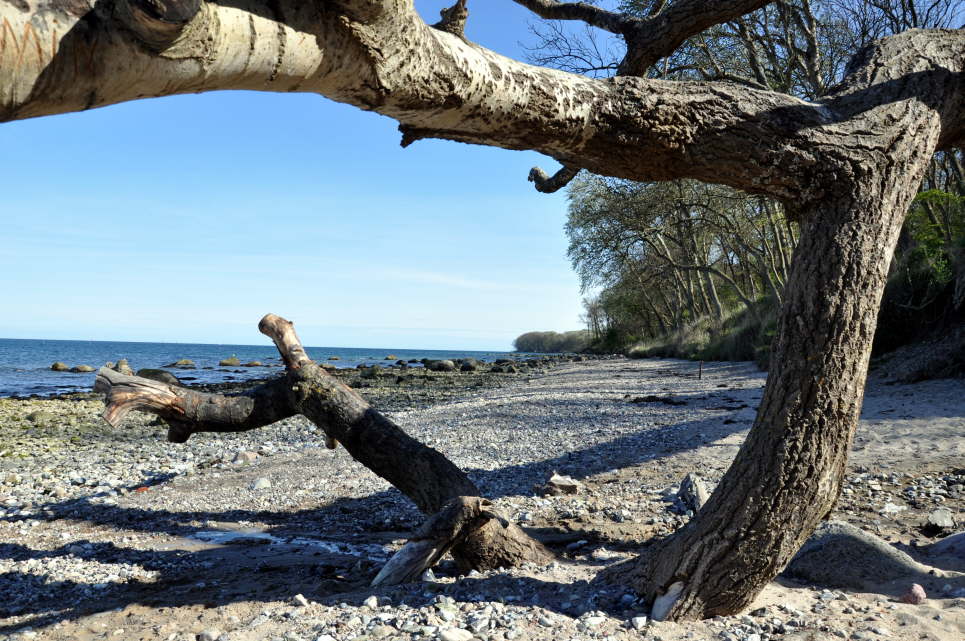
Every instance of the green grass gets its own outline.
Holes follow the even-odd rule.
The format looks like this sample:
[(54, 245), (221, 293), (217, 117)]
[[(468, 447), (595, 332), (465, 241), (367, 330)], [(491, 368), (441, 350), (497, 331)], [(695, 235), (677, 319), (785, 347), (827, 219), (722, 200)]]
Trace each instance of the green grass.
[(721, 320), (704, 317), (659, 337), (631, 345), (627, 353), (632, 358), (664, 357), (711, 361), (755, 361), (762, 369), (766, 369), (770, 353), (770, 346), (776, 331), (776, 308), (770, 301), (764, 300), (758, 303), (755, 313), (745, 309), (732, 310)]

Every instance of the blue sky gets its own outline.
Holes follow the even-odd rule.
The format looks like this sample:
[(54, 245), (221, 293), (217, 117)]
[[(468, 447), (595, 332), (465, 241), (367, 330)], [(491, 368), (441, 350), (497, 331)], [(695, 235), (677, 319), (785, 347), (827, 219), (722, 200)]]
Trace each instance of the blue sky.
[[(565, 254), (565, 194), (537, 194), (525, 177), (534, 163), (552, 171), (557, 164), (539, 155), (427, 140), (401, 150), (395, 121), (315, 96), (245, 92), (221, 92), (135, 102), (79, 113), (0, 125), (0, 146), (5, 150), (0, 285), (4, 296), (1, 337), (260, 344), (256, 323), (264, 313), (275, 312), (293, 320), (306, 345), (474, 349), (509, 349), (513, 337), (530, 330), (567, 330), (580, 328), (581, 294)], [(518, 43), (532, 40), (526, 25), (531, 15), (509, 0), (470, 1), (469, 38), (504, 54), (524, 58)], [(417, 0), (417, 6), (432, 22), (446, 2)]]

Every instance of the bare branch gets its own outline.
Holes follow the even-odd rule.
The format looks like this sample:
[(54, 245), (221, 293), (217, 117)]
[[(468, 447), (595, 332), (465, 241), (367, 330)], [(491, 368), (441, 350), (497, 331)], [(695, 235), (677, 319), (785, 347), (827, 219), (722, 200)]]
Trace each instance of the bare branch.
[(552, 20), (578, 20), (615, 34), (624, 34), (636, 24), (638, 20), (627, 15), (609, 11), (584, 2), (559, 2), (555, 0), (513, 0), (517, 3), (527, 8), (542, 18)]
[(620, 66), (619, 75), (645, 75), (649, 68), (674, 51), (688, 38), (718, 24), (729, 21), (769, 4), (772, 0), (727, 0), (709, 3), (702, 0), (678, 0), (661, 12), (651, 17), (639, 20), (624, 34), (627, 46), (627, 55)]
[(266, 314), (259, 323), (259, 331), (272, 339), (281, 355), (287, 368), (291, 370), (296, 370), (305, 365), (312, 363), (295, 332), (293, 323), (275, 314)]
[(528, 178), (529, 181), (535, 183), (536, 190), (545, 193), (553, 193), (566, 186), (579, 172), (581, 168), (564, 165), (561, 169), (556, 172), (553, 176), (549, 176), (545, 171), (538, 167), (533, 167), (530, 171)]

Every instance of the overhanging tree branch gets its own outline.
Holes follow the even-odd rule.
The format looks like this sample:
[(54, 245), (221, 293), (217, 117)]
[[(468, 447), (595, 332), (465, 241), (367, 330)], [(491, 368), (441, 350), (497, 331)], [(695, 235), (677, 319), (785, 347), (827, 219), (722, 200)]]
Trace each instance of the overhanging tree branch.
[[(961, 138), (962, 118), (958, 98), (965, 39), (960, 31), (913, 31), (881, 41), (862, 59), (876, 68), (874, 75), (865, 67), (823, 103), (810, 103), (786, 95), (723, 83), (679, 83), (626, 77), (598, 80), (522, 64), (425, 25), (408, 0), (368, 0), (369, 11), (347, 13), (336, 4), (274, 0), (272, 12), (259, 0), (247, 0), (248, 12), (232, 6), (204, 3), (190, 30), (160, 54), (152, 53), (109, 21), (60, 15), (68, 31), (45, 32), (29, 20), (31, 13), (0, 9), (12, 28), (4, 32), (8, 45), (0, 51), (0, 119), (11, 120), (99, 106), (141, 97), (223, 89), (311, 91), (393, 117), (417, 138), (431, 137), (547, 153), (571, 167), (582, 167), (596, 173), (644, 181), (690, 177), (797, 202), (817, 199), (849, 179), (855, 156), (881, 144), (881, 113), (918, 97), (925, 84), (936, 97), (927, 103), (942, 123), (939, 148)], [(895, 78), (912, 64), (916, 68), (914, 85), (891, 82), (884, 69), (894, 69)], [(253, 49), (248, 45), (254, 34), (261, 44)], [(47, 4), (37, 12), (61, 12)]]
[[(227, 89), (312, 92), (391, 117), (419, 136), (542, 152), (569, 166), (644, 182), (693, 177), (783, 199), (802, 220), (799, 247), (793, 260), (759, 414), (734, 463), (700, 513), (677, 533), (648, 547), (648, 554), (625, 578), (671, 619), (704, 617), (740, 611), (773, 578), (833, 504), (841, 488), (848, 447), (856, 427), (878, 306), (902, 221), (932, 154), (962, 141), (965, 128), (965, 35), (959, 30), (910, 31), (875, 42), (855, 58), (844, 81), (818, 102), (726, 83), (676, 83), (632, 77), (596, 80), (518, 63), (424, 24), (410, 0), (234, 0), (229, 4), (204, 3), (177, 38), (158, 52), (113, 18), (113, 3), (60, 3), (26, 0), (0, 4), (0, 119), (9, 120), (80, 110), (145, 97)], [(411, 496), (425, 511), (434, 513), (458, 496), (478, 496), (475, 487), (420, 444), (413, 445), (395, 426), (326, 378), (317, 366), (291, 359), (288, 402)], [(474, 525), (466, 545), (454, 549), (469, 567), (498, 567), (532, 552), (510, 528), (495, 530), (489, 545)], [(647, 35), (663, 48), (723, 6), (741, 5), (680, 0), (673, 7), (704, 10), (686, 25), (668, 23), (666, 37)]]
[(615, 34), (623, 34), (632, 29), (638, 19), (616, 12), (609, 11), (597, 6), (582, 2), (559, 2), (555, 0), (513, 0), (542, 18), (552, 20), (578, 20)]

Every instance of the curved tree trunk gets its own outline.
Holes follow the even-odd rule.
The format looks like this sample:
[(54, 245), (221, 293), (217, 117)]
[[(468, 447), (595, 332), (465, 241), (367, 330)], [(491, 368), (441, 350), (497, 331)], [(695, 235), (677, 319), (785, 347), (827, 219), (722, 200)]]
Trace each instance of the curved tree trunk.
[(760, 590), (786, 565), (817, 525), (832, 509), (839, 494), (848, 453), (861, 408), (869, 356), (888, 267), (908, 207), (927, 164), (936, 132), (920, 119), (894, 140), (901, 157), (885, 170), (865, 167), (875, 179), (852, 188), (850, 193), (801, 213), (809, 221), (803, 226), (772, 351), (768, 381), (757, 418), (735, 460), (706, 505), (690, 523), (675, 534), (650, 546), (639, 560), (614, 572), (617, 579), (630, 581), (638, 591), (654, 601), (653, 618), (681, 620), (731, 614), (747, 607)]

